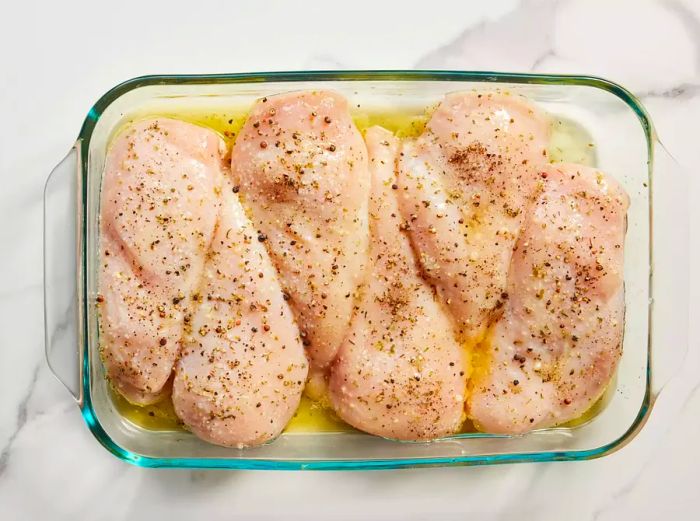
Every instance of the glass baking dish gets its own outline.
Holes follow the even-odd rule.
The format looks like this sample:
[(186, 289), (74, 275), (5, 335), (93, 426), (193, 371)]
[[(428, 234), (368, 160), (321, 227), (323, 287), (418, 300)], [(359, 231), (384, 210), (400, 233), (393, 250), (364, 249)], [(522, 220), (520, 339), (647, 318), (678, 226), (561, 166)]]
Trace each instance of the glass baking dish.
[[(643, 426), (660, 391), (681, 364), (686, 352), (688, 315), (688, 181), (658, 140), (647, 112), (630, 92), (608, 80), (579, 76), (433, 71), (308, 72), (139, 77), (118, 85), (103, 96), (88, 113), (74, 147), (50, 175), (45, 187), (45, 315), (47, 363), (73, 395), (92, 434), (114, 455), (133, 464), (150, 467), (257, 469), (376, 469), (446, 465), (474, 465), (513, 462), (590, 459), (608, 454), (628, 443)], [(578, 425), (541, 430), (518, 436), (465, 433), (429, 443), (406, 443), (391, 441), (356, 432), (328, 433), (285, 433), (271, 444), (251, 449), (228, 449), (204, 443), (187, 432), (147, 430), (127, 420), (114, 407), (98, 352), (96, 300), (97, 290), (99, 194), (106, 151), (111, 136), (126, 119), (142, 112), (169, 114), (184, 106), (193, 109), (250, 106), (256, 98), (291, 90), (329, 88), (344, 94), (353, 106), (414, 112), (437, 103), (445, 93), (458, 90), (503, 88), (529, 97), (595, 146), (584, 153), (596, 166), (619, 179), (631, 197), (625, 255), (626, 313), (623, 356), (605, 404), (592, 418)]]

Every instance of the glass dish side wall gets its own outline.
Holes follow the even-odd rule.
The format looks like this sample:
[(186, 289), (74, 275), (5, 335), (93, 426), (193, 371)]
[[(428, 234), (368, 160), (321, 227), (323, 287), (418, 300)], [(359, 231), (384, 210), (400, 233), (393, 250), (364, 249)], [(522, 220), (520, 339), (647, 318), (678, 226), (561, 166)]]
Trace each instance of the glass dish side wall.
[[(84, 416), (103, 443), (119, 456), (142, 465), (169, 466), (275, 468), (368, 468), (454, 463), (472, 464), (505, 461), (588, 458), (603, 453), (633, 430), (644, 416), (650, 404), (649, 326), (650, 228), (650, 160), (652, 137), (648, 122), (619, 97), (589, 80), (578, 85), (566, 78), (454, 74), (445, 82), (427, 75), (411, 78), (415, 73), (379, 80), (364, 73), (355, 81), (324, 79), (288, 82), (238, 83), (237, 77), (164, 79), (123, 92), (98, 112), (92, 112), (82, 134), (85, 184), (84, 259), (85, 292), (82, 308), (85, 313)], [(393, 442), (358, 433), (318, 434), (285, 434), (274, 443), (254, 449), (239, 451), (209, 445), (186, 433), (174, 431), (145, 431), (126, 421), (113, 408), (97, 349), (97, 316), (93, 305), (97, 290), (99, 192), (105, 154), (110, 137), (123, 119), (146, 108), (154, 112), (184, 105), (195, 107), (248, 106), (258, 97), (290, 90), (328, 88), (338, 90), (356, 104), (413, 108), (434, 105), (448, 91), (499, 87), (526, 95), (554, 115), (578, 122), (590, 133), (596, 148), (597, 166), (619, 179), (632, 199), (626, 243), (625, 285), (627, 305), (623, 356), (611, 400), (599, 415), (579, 427), (550, 429), (515, 437), (470, 433), (427, 444)]]

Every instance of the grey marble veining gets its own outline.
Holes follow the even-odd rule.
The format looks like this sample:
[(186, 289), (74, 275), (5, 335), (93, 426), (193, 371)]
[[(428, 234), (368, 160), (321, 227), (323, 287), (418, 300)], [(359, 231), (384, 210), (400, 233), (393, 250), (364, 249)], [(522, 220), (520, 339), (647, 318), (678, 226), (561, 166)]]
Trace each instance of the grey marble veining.
[[(29, 3), (15, 5), (1, 37), (0, 113), (3, 117), (0, 140), (0, 238), (5, 247), (0, 265), (0, 519), (276, 519), (513, 519), (621, 520), (694, 519), (699, 505), (696, 446), (700, 437), (700, 327), (691, 320), (692, 340), (683, 369), (666, 386), (647, 425), (631, 444), (606, 458), (583, 463), (562, 463), (364, 473), (214, 472), (139, 469), (117, 461), (91, 437), (71, 396), (49, 372), (43, 356), (41, 249), (41, 192), (46, 176), (68, 149), (88, 108), (107, 88), (131, 76), (152, 72), (219, 72), (316, 68), (427, 68), (559, 72), (601, 75), (621, 83), (642, 97), (666, 146), (687, 170), (700, 162), (697, 127), (700, 116), (700, 3), (696, 1), (627, 2), (528, 0), (471, 3), (441, 1), (393, 4), (368, 1), (334, 4), (318, 1), (312, 11), (293, 3), (219, 2), (204, 0), (196, 4), (123, 1), (117, 11), (112, 4), (87, 4), (68, 13), (63, 5), (47, 5), (39, 18)], [(699, 317), (700, 279), (691, 275), (691, 317)], [(699, 238), (693, 229), (691, 252), (699, 260)], [(700, 197), (700, 185), (696, 175), (691, 180), (694, 200)], [(692, 207), (692, 220), (700, 223), (699, 209)]]

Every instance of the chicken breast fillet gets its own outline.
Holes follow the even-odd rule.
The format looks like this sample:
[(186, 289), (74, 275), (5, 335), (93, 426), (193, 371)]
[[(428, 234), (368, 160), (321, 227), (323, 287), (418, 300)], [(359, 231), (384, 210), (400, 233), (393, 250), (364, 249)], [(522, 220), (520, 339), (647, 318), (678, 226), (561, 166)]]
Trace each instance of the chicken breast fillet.
[(262, 444), (277, 437), (291, 418), (299, 404), (307, 373), (308, 365), (296, 325), (265, 247), (258, 241), (258, 233), (251, 225), (229, 182), (224, 185), (223, 202), (216, 232), (204, 271), (197, 308), (190, 320), (180, 359), (176, 367), (172, 398), (177, 415), (198, 437), (215, 444), (240, 448)]
[(367, 207), (369, 184), (366, 147), (350, 116), (346, 100), (334, 92), (310, 91), (283, 94), (262, 99), (256, 103), (238, 136), (232, 152), (232, 171), (233, 179), (261, 240), (265, 242), (301, 329), (303, 341), (314, 367), (324, 368), (333, 360), (350, 321), (355, 290), (363, 274), (368, 242)]
[(205, 256), (210, 244), (218, 211), (225, 145), (215, 133), (204, 128), (176, 120), (158, 118), (137, 122), (117, 136), (107, 155), (102, 187), (100, 237), (101, 266), (99, 276), (100, 334), (101, 353), (109, 378), (118, 391), (134, 403), (145, 404), (157, 401), (165, 391), (180, 345), (183, 323), (190, 297), (200, 279)]
[(527, 219), (511, 263), (506, 302), (502, 316), (495, 324), (484, 346), (470, 384), (471, 392), (468, 401), (468, 413), (480, 430), (497, 433), (521, 433), (534, 429), (554, 426), (579, 417), (601, 396), (612, 377), (621, 355), (624, 317), (623, 252), (628, 196), (617, 182), (597, 170), (573, 164), (556, 164), (543, 168), (543, 189)]
[(370, 203), (370, 223), (371, 237), (368, 274), (348, 334), (343, 342), (332, 370), (329, 385), (331, 401), (339, 416), (354, 427), (379, 436), (404, 440), (430, 440), (453, 433), (459, 429), (463, 418), (463, 402), (465, 398), (465, 355), (454, 338), (452, 326), (431, 288), (419, 275), (419, 266), (411, 248), (409, 239), (402, 229), (402, 220), (398, 208), (395, 171), (399, 142), (390, 132), (374, 126), (366, 134), (372, 180)]
[(431, 118), (423, 134), (416, 140), (405, 142), (402, 149), (398, 179), (401, 209), (425, 275), (436, 287), (453, 314), (461, 340), (474, 344), (483, 337), (492, 312), (501, 302), (513, 248), (521, 229), (525, 209), (534, 194), (537, 169), (545, 162), (549, 125), (546, 116), (522, 97), (498, 92), (448, 94)]

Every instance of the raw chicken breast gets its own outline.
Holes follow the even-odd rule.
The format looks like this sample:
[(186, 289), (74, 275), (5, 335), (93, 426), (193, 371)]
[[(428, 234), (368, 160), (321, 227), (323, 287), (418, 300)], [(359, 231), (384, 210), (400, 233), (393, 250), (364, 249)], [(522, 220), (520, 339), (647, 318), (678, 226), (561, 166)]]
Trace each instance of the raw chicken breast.
[(497, 92), (449, 94), (432, 116), (424, 132), (417, 140), (405, 142), (402, 150), (398, 183), (401, 209), (425, 275), (436, 287), (453, 314), (461, 340), (474, 344), (483, 337), (492, 311), (501, 304), (513, 247), (521, 229), (524, 211), (534, 193), (537, 170), (545, 161), (549, 125), (544, 115), (522, 97)]
[(259, 237), (267, 246), (301, 330), (303, 341), (314, 367), (325, 368), (333, 360), (348, 326), (352, 310), (354, 293), (363, 273), (368, 241), (367, 208), (369, 181), (365, 143), (351, 119), (346, 100), (334, 92), (312, 91), (283, 94), (266, 98), (257, 102), (238, 136), (232, 152), (232, 173), (234, 181)]
[(199, 282), (204, 261), (213, 233), (217, 215), (225, 149), (223, 141), (212, 131), (180, 121), (158, 118), (136, 123), (118, 135), (108, 153), (103, 182), (101, 208), (101, 268), (99, 276), (100, 334), (101, 354), (109, 377), (114, 386), (130, 401), (144, 405), (157, 401), (164, 392), (180, 346), (183, 322), (190, 297)]
[(624, 312), (623, 275), (623, 253), (628, 197), (616, 181), (591, 168), (570, 164), (558, 164), (546, 167), (542, 173), (544, 187), (527, 219), (511, 264), (506, 302), (503, 315), (494, 326), (481, 352), (470, 384), (471, 392), (468, 402), (468, 413), (480, 430), (497, 433), (521, 433), (533, 429), (554, 426), (581, 416), (601, 396), (612, 377), (621, 354)]
[(378, 127), (367, 130), (366, 140), (369, 152), (372, 187), (370, 202), (370, 223), (371, 237), (368, 274), (356, 312), (332, 370), (329, 384), (331, 401), (339, 416), (358, 429), (383, 437), (407, 440), (430, 440), (453, 433), (459, 429), (463, 418), (466, 363), (464, 353), (454, 338), (452, 325), (429, 285), (420, 277), (418, 264), (403, 226), (398, 207), (395, 172), (399, 143), (391, 133)]
[(278, 436), (294, 413), (300, 401), (308, 366), (297, 328), (265, 248), (258, 240), (258, 233), (251, 225), (230, 184), (226, 183), (217, 229), (204, 271), (197, 307), (189, 323), (180, 359), (176, 367), (172, 398), (177, 415), (198, 437), (215, 444), (240, 448), (262, 444)]

